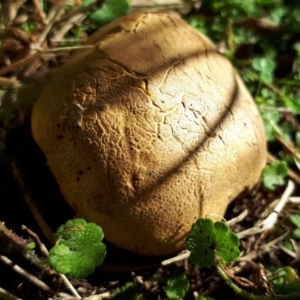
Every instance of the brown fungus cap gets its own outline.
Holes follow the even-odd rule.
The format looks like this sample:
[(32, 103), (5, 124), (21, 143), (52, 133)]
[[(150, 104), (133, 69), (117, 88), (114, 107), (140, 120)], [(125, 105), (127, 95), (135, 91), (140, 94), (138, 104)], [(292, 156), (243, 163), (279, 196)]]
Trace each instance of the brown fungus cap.
[(209, 39), (192, 28), (175, 14), (135, 12), (116, 21), (101, 29), (90, 38), (89, 43), (97, 45), (92, 49), (80, 51), (50, 79), (40, 98), (34, 106), (32, 117), (32, 128), (34, 139), (45, 153), (49, 165), (66, 200), (81, 218), (101, 224), (107, 239), (119, 247), (145, 255), (162, 255), (174, 253), (184, 247), (184, 238), (197, 218), (211, 214), (223, 215), (227, 206), (235, 197), (251, 189), (258, 181), (266, 159), (266, 147), (263, 126), (255, 104), (231, 65), (217, 50)]

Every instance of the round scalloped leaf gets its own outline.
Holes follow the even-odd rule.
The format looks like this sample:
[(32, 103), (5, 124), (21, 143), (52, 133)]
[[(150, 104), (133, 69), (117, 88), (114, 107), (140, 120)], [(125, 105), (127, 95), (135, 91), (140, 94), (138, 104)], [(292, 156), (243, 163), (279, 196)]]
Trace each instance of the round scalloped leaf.
[(225, 223), (221, 222), (214, 222), (210, 219), (199, 218), (197, 222), (193, 224), (191, 233), (187, 236), (186, 241), (186, 245), (187, 249), (191, 252), (190, 257), (191, 261), (197, 264), (201, 267), (209, 267), (214, 265), (216, 253), (225, 264), (236, 259), (240, 253), (238, 248), (239, 244), (239, 239), (235, 234), (231, 232), (229, 228)]
[(185, 274), (172, 274), (168, 279), (165, 286), (164, 285), (163, 289), (169, 300), (177, 300), (184, 299), (184, 298), (189, 290), (190, 286), (188, 279)]
[(223, 222), (215, 222), (214, 225), (216, 236), (216, 251), (223, 262), (226, 263), (233, 261), (237, 259), (240, 253), (239, 248), (239, 239), (236, 234), (232, 233), (229, 228), (228, 225)]
[(83, 278), (93, 273), (95, 267), (101, 264), (105, 256), (106, 250), (105, 245), (101, 242), (104, 236), (102, 229), (97, 225), (93, 223), (86, 223), (86, 221), (82, 219), (74, 219), (59, 227), (54, 237), (56, 244), (50, 251), (48, 259), (50, 265), (59, 273), (68, 275), (75, 278)]

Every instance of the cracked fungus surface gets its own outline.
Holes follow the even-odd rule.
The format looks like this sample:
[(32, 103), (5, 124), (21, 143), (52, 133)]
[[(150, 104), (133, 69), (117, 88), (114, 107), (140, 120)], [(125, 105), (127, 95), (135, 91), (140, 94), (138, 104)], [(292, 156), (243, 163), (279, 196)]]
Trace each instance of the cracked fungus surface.
[(90, 38), (88, 42), (96, 45), (95, 49), (80, 51), (52, 77), (34, 108), (32, 118), (32, 128), (34, 139), (45, 153), (49, 165), (66, 200), (81, 217), (101, 225), (108, 240), (120, 247), (145, 255), (163, 255), (173, 253), (184, 248), (184, 238), (197, 218), (211, 214), (223, 214), (229, 202), (240, 194), (252, 188), (258, 180), (265, 163), (266, 147), (262, 123), (253, 101), (228, 61), (218, 53), (211, 41), (193, 29), (176, 15), (164, 13), (157, 14), (137, 12), (122, 18), (101, 29)]

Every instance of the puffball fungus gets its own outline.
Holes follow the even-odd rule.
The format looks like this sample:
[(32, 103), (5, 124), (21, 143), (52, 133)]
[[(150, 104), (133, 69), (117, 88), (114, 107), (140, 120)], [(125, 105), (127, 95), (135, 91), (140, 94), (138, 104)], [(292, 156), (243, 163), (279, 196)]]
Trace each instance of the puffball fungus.
[(241, 80), (228, 60), (222, 56), (208, 38), (195, 30), (175, 14), (134, 12), (102, 28), (87, 41), (96, 47), (76, 52), (70, 61), (58, 70), (47, 83), (41, 96), (34, 106), (32, 114), (32, 127), (33, 137), (45, 154), (49, 166), (65, 199), (79, 216), (98, 224), (103, 228), (106, 239), (119, 247), (144, 255), (163, 255), (175, 253), (184, 247), (184, 240), (192, 225), (199, 217), (211, 214), (223, 215), (229, 203), (239, 195), (250, 190), (258, 181), (266, 160), (266, 146), (263, 126), (257, 108)]

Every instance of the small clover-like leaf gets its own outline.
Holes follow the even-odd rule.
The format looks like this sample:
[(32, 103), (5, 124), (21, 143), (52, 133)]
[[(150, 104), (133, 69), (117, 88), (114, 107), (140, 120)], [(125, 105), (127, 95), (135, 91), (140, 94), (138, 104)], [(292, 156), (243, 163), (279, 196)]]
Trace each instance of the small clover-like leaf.
[(291, 214), (289, 217), (290, 222), (297, 227), (292, 232), (292, 237), (295, 239), (300, 240), (300, 215), (298, 214)]
[(283, 185), (288, 172), (288, 168), (286, 162), (277, 160), (275, 160), (269, 165), (265, 167), (262, 177), (263, 177), (263, 184), (266, 190), (273, 191), (275, 190), (277, 185)]
[(266, 135), (266, 140), (269, 141), (274, 141), (276, 140), (275, 136), (277, 133), (274, 127), (275, 127), (280, 119), (280, 115), (278, 111), (274, 109), (266, 109), (268, 110), (264, 110), (261, 112), (261, 116), (264, 124)]
[(166, 285), (163, 288), (164, 291), (168, 299), (173, 300), (179, 300), (184, 298), (188, 291), (190, 287), (189, 281), (188, 280), (185, 274), (172, 274), (167, 281)]
[(75, 278), (83, 278), (93, 273), (95, 267), (101, 264), (104, 258), (106, 251), (105, 245), (101, 242), (104, 236), (102, 229), (97, 225), (93, 223), (86, 223), (86, 221), (82, 219), (74, 219), (59, 227), (54, 237), (56, 245), (50, 250), (48, 260), (50, 265), (59, 273), (69, 275)]
[(215, 225), (215, 230), (217, 238), (216, 243), (216, 251), (221, 259), (226, 263), (232, 261), (233, 261), (238, 257), (240, 252), (238, 248), (239, 244), (239, 239), (236, 234), (232, 233), (229, 228), (225, 223), (221, 222), (217, 222), (213, 225)]
[(259, 72), (260, 74), (260, 78), (263, 82), (267, 83), (271, 83), (273, 79), (273, 72), (275, 69), (276, 65), (273, 59), (262, 57), (255, 57), (253, 60), (252, 65), (253, 69)]
[(211, 247), (214, 246), (215, 234), (213, 227), (213, 221), (210, 219), (198, 219), (197, 222), (192, 225), (192, 229), (191, 233), (187, 236), (186, 241), (186, 246), (189, 251), (191, 251), (190, 257), (191, 261), (196, 263), (202, 267), (208, 267), (214, 264), (215, 255)]
[(199, 218), (195, 224), (193, 224), (191, 233), (187, 236), (186, 241), (186, 246), (189, 251), (191, 251), (190, 258), (192, 262), (197, 263), (201, 267), (209, 267), (215, 263), (215, 255), (217, 254), (224, 263), (229, 263), (227, 262), (234, 261), (239, 255), (239, 239), (235, 234), (231, 232), (229, 228), (225, 223), (221, 222), (217, 222), (213, 223), (212, 219), (207, 219)]

